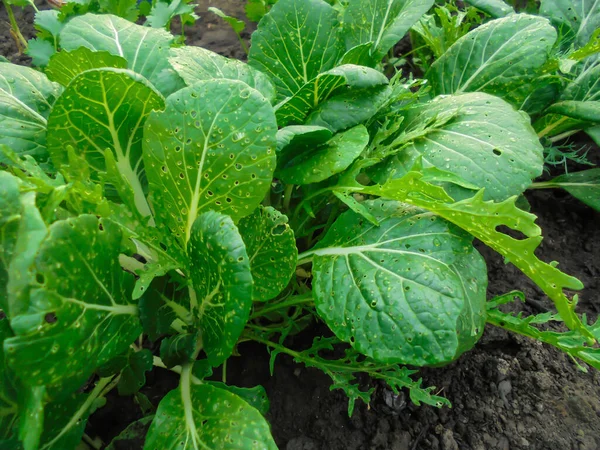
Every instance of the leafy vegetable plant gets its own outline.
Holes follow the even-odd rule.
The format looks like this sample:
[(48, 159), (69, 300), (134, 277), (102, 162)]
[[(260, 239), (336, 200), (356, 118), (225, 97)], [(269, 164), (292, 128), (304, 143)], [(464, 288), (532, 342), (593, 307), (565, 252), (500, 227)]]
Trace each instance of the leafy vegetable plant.
[[(12, 449), (74, 449), (83, 437), (87, 417), (103, 405), (107, 393), (115, 387), (121, 395), (135, 395), (146, 414), (113, 442), (145, 432), (145, 449), (276, 449), (267, 421), (268, 402), (263, 387), (241, 388), (214, 381), (212, 369), (225, 366), (241, 342), (254, 341), (269, 347), (273, 361), (281, 353), (323, 371), (348, 395), (350, 415), (358, 398), (368, 403), (373, 389), (361, 390), (356, 377), (360, 372), (384, 382), (396, 393), (405, 388), (415, 404), (448, 405), (449, 401), (414, 379), (415, 367), (444, 365), (475, 346), (487, 322), (548, 343), (600, 369), (599, 328), (574, 311), (581, 282), (534, 255), (543, 237), (533, 214), (517, 208), (517, 199), (528, 187), (562, 187), (597, 209), (597, 172), (573, 174), (540, 184), (531, 184), (543, 171), (545, 140), (582, 130), (597, 136), (597, 25), (600, 13), (575, 0), (560, 2), (583, 16), (561, 15), (555, 1), (543, 1), (539, 16), (516, 12), (500, 1), (471, 2), (490, 16), (472, 31), (459, 20), (436, 25), (432, 0), (371, 0), (369, 9), (357, 0), (333, 6), (321, 0), (280, 0), (263, 16), (251, 41), (248, 63), (225, 58), (204, 49), (184, 46), (165, 30), (132, 23), (134, 16), (87, 13), (56, 22), (52, 54), (39, 70), (0, 62), (0, 238), (0, 440)], [(512, 316), (498, 309), (515, 295), (486, 301), (487, 265), (473, 245), (474, 237), (493, 248), (532, 279), (556, 305), (557, 314), (531, 317)], [(391, 49), (412, 28), (432, 49), (424, 79), (383, 76), (384, 63)], [(154, 406), (141, 392), (148, 371), (168, 369), (180, 375), (179, 385)], [(325, 323), (333, 334), (316, 337), (311, 348), (299, 352), (286, 346), (286, 339), (316, 320)], [(569, 332), (541, 331), (535, 324), (562, 321)]]

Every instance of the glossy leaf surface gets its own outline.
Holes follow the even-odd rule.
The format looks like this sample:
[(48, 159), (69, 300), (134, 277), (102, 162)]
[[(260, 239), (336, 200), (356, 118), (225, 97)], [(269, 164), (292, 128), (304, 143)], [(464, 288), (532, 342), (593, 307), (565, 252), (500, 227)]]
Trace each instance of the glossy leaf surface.
[(600, 28), (600, 3), (594, 0), (542, 0), (540, 7), (540, 14), (549, 18), (559, 29), (565, 40), (572, 42), (578, 47), (585, 45), (596, 30)]
[(45, 72), (49, 79), (66, 87), (76, 76), (87, 70), (101, 68), (116, 68), (127, 69), (127, 62), (124, 58), (117, 56), (105, 51), (93, 51), (84, 46), (72, 51), (62, 51), (55, 54), (50, 60)]
[(434, 215), (399, 203), (379, 200), (364, 202), (370, 213), (376, 217), (381, 226), (374, 226), (352, 211), (342, 214), (313, 252), (313, 292), (318, 312), (340, 339), (350, 343), (357, 351), (383, 362), (399, 362), (418, 366), (448, 362), (473, 346), (483, 331), (485, 320), (486, 267), (482, 257), (472, 248), (470, 236)]
[(276, 125), (273, 109), (265, 98), (256, 91), (240, 81), (226, 80), (211, 80), (197, 83), (169, 97), (164, 111), (152, 113), (146, 123), (144, 134), (144, 161), (153, 201), (157, 223), (168, 228), (184, 247), (189, 239), (192, 224), (203, 211), (214, 210), (229, 215), (236, 221), (252, 212), (262, 200), (270, 185), (275, 165), (275, 141)]
[(242, 238), (230, 217), (213, 211), (209, 211), (199, 216), (193, 226), (188, 247), (188, 254), (190, 258), (190, 274), (193, 290), (197, 305), (195, 312), (199, 318), (202, 335), (202, 345), (212, 366), (217, 366), (230, 356), (233, 348), (244, 328), (248, 319), (253, 295), (253, 282), (249, 258)]
[(146, 437), (145, 450), (166, 449), (191, 450), (203, 449), (236, 450), (278, 450), (271, 436), (268, 424), (260, 413), (235, 394), (207, 384), (193, 386), (188, 391), (182, 392), (182, 387), (171, 391), (161, 400), (155, 417)]
[(288, 224), (288, 218), (272, 207), (264, 207), (260, 206), (253, 214), (242, 219), (239, 223), (239, 230), (247, 250), (254, 283), (253, 294), (253, 301), (266, 301), (275, 297), (286, 287), (295, 271), (297, 259), (297, 249), (293, 231)]

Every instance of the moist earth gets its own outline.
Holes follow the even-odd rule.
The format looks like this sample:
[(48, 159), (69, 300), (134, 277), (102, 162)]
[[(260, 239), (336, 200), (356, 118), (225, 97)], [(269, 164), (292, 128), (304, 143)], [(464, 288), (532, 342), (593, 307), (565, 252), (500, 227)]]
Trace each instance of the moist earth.
[[(341, 391), (330, 391), (330, 379), (320, 371), (295, 364), (288, 356), (278, 356), (273, 377), (269, 375), (268, 354), (265, 348), (255, 344), (242, 344), (239, 349), (241, 356), (231, 359), (226, 376), (229, 383), (249, 387), (260, 383), (266, 388), (271, 404), (268, 418), (279, 449), (294, 450), (562, 450), (600, 450), (600, 372), (591, 368), (585, 373), (566, 355), (548, 346), (488, 325), (480, 342), (457, 361), (442, 368), (426, 368), (421, 371), (424, 386), (436, 386), (436, 392), (452, 401), (452, 408), (417, 407), (405, 400), (405, 393), (397, 398), (384, 385), (366, 379), (364, 387), (376, 387), (370, 406), (358, 402), (352, 417), (347, 415), (347, 399)], [(579, 310), (594, 321), (600, 310), (600, 215), (561, 191), (528, 191), (526, 195), (545, 237), (536, 254), (545, 261), (559, 261), (562, 270), (579, 278), (587, 287), (580, 293)], [(229, 57), (246, 59), (235, 33), (206, 8), (214, 5), (237, 18), (244, 18), (243, 2), (231, 0), (208, 1), (201, 0), (197, 9), (201, 19), (186, 31), (187, 44), (201, 46)], [(476, 244), (488, 262), (489, 280), (488, 298), (517, 289), (525, 293), (528, 303), (511, 305), (509, 310), (526, 314), (543, 312), (553, 307), (543, 293), (514, 267), (483, 245)], [(106, 405), (91, 416), (86, 433), (107, 443), (131, 422), (144, 416), (140, 407), (131, 397), (120, 397), (112, 392)], [(143, 392), (156, 407), (162, 396), (177, 384), (176, 375), (156, 368), (149, 376)], [(16, 63), (29, 65), (29, 58), (19, 54), (10, 33), (5, 8), (0, 6), (0, 53)], [(289, 342), (296, 349), (306, 348), (316, 334), (326, 332), (323, 325), (316, 324)], [(33, 36), (33, 10), (13, 8), (25, 37)], [(589, 159), (598, 164), (600, 160), (600, 149), (578, 135), (573, 142), (590, 147)], [(142, 442), (124, 441), (117, 449), (141, 449)], [(250, 24), (241, 36), (247, 40), (256, 25)]]

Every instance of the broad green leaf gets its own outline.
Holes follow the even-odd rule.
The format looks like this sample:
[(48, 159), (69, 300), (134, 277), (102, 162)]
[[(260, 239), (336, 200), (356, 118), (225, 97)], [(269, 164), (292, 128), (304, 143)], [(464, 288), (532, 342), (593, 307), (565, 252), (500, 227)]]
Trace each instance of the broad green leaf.
[(365, 42), (367, 43), (360, 44), (347, 50), (345, 54), (340, 58), (340, 64), (355, 64), (370, 67), (376, 67), (379, 62), (373, 54), (373, 48), (374, 42)]
[(184, 247), (189, 239), (192, 225), (198, 216), (204, 211), (213, 210), (229, 215), (236, 221), (252, 212), (262, 200), (269, 189), (275, 164), (275, 134), (277, 129), (273, 109), (265, 98), (243, 82), (230, 80), (213, 80), (201, 82), (181, 90), (167, 99), (165, 111), (153, 112), (146, 122), (144, 133), (144, 160), (157, 223), (168, 228)]
[(160, 352), (160, 358), (168, 369), (177, 365), (189, 364), (193, 362), (198, 340), (198, 332), (187, 332), (185, 333), (181, 333), (165, 338), (161, 341)]
[(334, 133), (353, 127), (370, 119), (389, 101), (392, 91), (389, 86), (378, 86), (376, 87), (361, 89), (351, 89), (341, 94), (332, 97), (319, 105), (308, 117), (305, 122), (305, 125), (328, 127)]
[(189, 87), (199, 81), (205, 81), (213, 79), (224, 79), (239, 80), (256, 89), (270, 102), (274, 102), (276, 94), (274, 86), (268, 76), (241, 61), (227, 58), (209, 50), (199, 47), (183, 47), (172, 49), (169, 60), (172, 66)]
[(418, 366), (450, 362), (472, 347), (482, 334), (485, 321), (485, 309), (487, 278), (484, 260), (471, 245), (471, 236), (433, 214), (396, 202), (377, 200), (363, 203), (379, 222), (379, 227), (363, 220), (361, 216), (351, 211), (342, 214), (313, 251), (313, 293), (318, 313), (341, 340), (348, 342), (358, 351), (381, 362), (397, 362)]
[(54, 46), (51, 42), (45, 40), (39, 39), (30, 39), (25, 53), (32, 58), (32, 65), (39, 67), (45, 67), (49, 62), (52, 56), (56, 54), (56, 50)]
[(552, 187), (561, 188), (565, 190), (584, 203), (600, 212), (600, 169), (596, 168), (577, 172), (565, 174), (546, 182), (536, 183), (531, 187), (536, 188), (548, 188)]
[(206, 384), (190, 386), (189, 388), (181, 387), (171, 391), (161, 400), (155, 417), (146, 437), (145, 450), (166, 449), (194, 450), (203, 449), (236, 450), (278, 450), (271, 436), (269, 426), (263, 416), (241, 398), (231, 392)]
[[(46, 162), (47, 158), (46, 141), (46, 133), (47, 119), (54, 102), (63, 90), (61, 86), (48, 80), (45, 75), (33, 69), (8, 63), (0, 63), (0, 144), (4, 144), (20, 155), (30, 155), (40, 162)], [(7, 162), (0, 158), (0, 162)]]
[(249, 54), (249, 64), (261, 71), (270, 75), (276, 87), (278, 100), (282, 100), (295, 94), (305, 85), (322, 73), (334, 67), (343, 52), (343, 44), (339, 38), (339, 23), (337, 13), (333, 8), (322, 0), (279, 0), (261, 21), (257, 29), (252, 35), (252, 44)]
[(19, 427), (19, 439), (22, 443), (24, 450), (38, 450), (44, 426), (44, 411), (46, 392), (46, 386), (42, 385), (40, 386), (29, 386), (24, 389), (20, 389), (19, 398), (20, 396)]
[(5, 340), (4, 347), (9, 365), (25, 383), (32, 386), (65, 384), (65, 389), (73, 391), (98, 367), (124, 351), (141, 332), (137, 316), (138, 308), (129, 301), (134, 281), (133, 276), (121, 269), (118, 259), (121, 249), (121, 230), (110, 221), (102, 221), (91, 215), (83, 215), (76, 218), (57, 222), (50, 227), (48, 236), (41, 246), (35, 262), (36, 278), (38, 285), (31, 290), (30, 308), (27, 312), (11, 318), (11, 325), (16, 336)]
[[(18, 409), (17, 394), (11, 381), (12, 376), (9, 372), (7, 365), (5, 363), (5, 356), (3, 347), (0, 345), (0, 444), (4, 439), (8, 439), (13, 434), (14, 428), (18, 419)], [(9, 320), (0, 308), (0, 344), (1, 344), (8, 338), (14, 336), (9, 325)]]
[(124, 448), (130, 448), (144, 441), (144, 439), (152, 421), (155, 415), (151, 415), (138, 420), (128, 425), (119, 435), (112, 439), (111, 443), (106, 448), (106, 450), (120, 450)]
[(344, 35), (347, 50), (364, 43), (373, 42), (372, 55), (381, 60), (394, 45), (401, 40), (409, 30), (434, 4), (434, 0), (371, 0), (367, 6), (362, 0), (350, 0), (344, 15)]
[(311, 111), (316, 108), (323, 102), (340, 91), (343, 86), (356, 89), (361, 89), (388, 84), (388, 79), (380, 72), (370, 68), (351, 64), (345, 64), (320, 74), (314, 79), (305, 84), (301, 89), (292, 96), (276, 106), (276, 116), (279, 127), (295, 124), (302, 124)]
[(0, 309), (4, 309), (4, 313), (12, 317), (27, 310), (29, 304), (30, 284), (32, 276), (29, 270), (37, 253), (40, 244), (47, 234), (47, 228), (36, 205), (36, 193), (32, 191), (20, 193), (23, 183), (15, 177), (4, 171), (0, 171), (0, 287)]
[(293, 231), (288, 224), (288, 218), (272, 207), (264, 207), (260, 206), (253, 214), (240, 220), (239, 229), (247, 251), (254, 283), (253, 294), (253, 301), (266, 301), (276, 297), (287, 285), (295, 272), (297, 259), (297, 249)]
[(188, 247), (190, 262), (189, 271), (192, 285), (190, 292), (192, 309), (199, 319), (202, 336), (202, 344), (209, 363), (214, 366), (219, 365), (229, 357), (248, 320), (253, 296), (253, 282), (249, 258), (242, 237), (230, 217), (213, 211), (208, 211), (199, 216), (193, 226)]
[(234, 17), (226, 15), (223, 11), (215, 7), (209, 7), (208, 10), (218, 16), (230, 25), (234, 32), (238, 34), (242, 32), (245, 28), (245, 22)]
[(49, 79), (66, 87), (75, 77), (85, 71), (92, 69), (107, 68), (119, 68), (123, 69), (127, 68), (127, 62), (124, 58), (117, 56), (105, 51), (92, 51), (85, 47), (81, 47), (72, 51), (63, 50), (53, 56), (45, 70), (45, 72)]
[(570, 42), (574, 42), (577, 47), (581, 47), (587, 43), (592, 35), (600, 26), (600, 3), (595, 0), (542, 0), (540, 7), (540, 14), (550, 19), (554, 25), (558, 27), (564, 41)]
[[(394, 179), (403, 176), (413, 165), (418, 158), (422, 157), (425, 163), (454, 174), (475, 186), (485, 189), (485, 199), (503, 200), (511, 196), (521, 194), (537, 176), (541, 175), (543, 167), (543, 149), (536, 134), (530, 125), (528, 116), (515, 110), (503, 100), (484, 93), (471, 93), (459, 95), (439, 97), (427, 103), (416, 106), (408, 111), (400, 127), (409, 137), (400, 136), (397, 143), (391, 143), (391, 147), (397, 146), (399, 153), (388, 161), (386, 170)], [(442, 116), (447, 116), (449, 120), (422, 130), (424, 124), (431, 123)], [(419, 132), (415, 138), (410, 137), (412, 132)]]
[(174, 37), (164, 30), (150, 28), (135, 24), (116, 16), (108, 14), (101, 15), (87, 14), (83, 16), (75, 17), (68, 22), (60, 35), (60, 42), (63, 49), (69, 51), (84, 47), (94, 51), (106, 51), (127, 60), (129, 69), (147, 78), (165, 97), (183, 87), (183, 82), (171, 67), (168, 61), (170, 47), (174, 41)]
[(307, 150), (311, 147), (323, 144), (333, 137), (333, 133), (328, 128), (315, 126), (293, 125), (279, 129), (276, 133), (278, 160), (281, 154), (283, 158), (288, 159), (299, 153)]
[[(535, 251), (542, 240), (541, 230), (535, 223), (536, 216), (516, 207), (517, 195), (498, 203), (484, 200), (484, 193), (483, 189), (471, 198), (456, 202), (441, 188), (428, 183), (419, 169), (411, 171), (401, 179), (391, 180), (383, 185), (356, 189), (361, 192), (401, 201), (429, 210), (460, 227), (498, 252), (518, 268), (533, 281), (553, 300), (558, 311), (568, 327), (574, 330), (578, 330), (592, 342), (593, 337), (575, 313), (575, 302), (570, 300), (564, 293), (564, 289), (575, 290), (583, 289), (583, 285), (579, 280), (560, 271), (555, 264), (545, 263), (537, 258)], [(501, 226), (506, 226), (525, 235), (524, 239), (516, 239), (496, 229)]]
[(549, 53), (556, 39), (556, 31), (545, 18), (522, 14), (518, 14), (491, 21), (468, 33), (457, 41), (437, 60), (433, 63), (426, 76), (433, 86), (433, 90), (436, 95), (470, 92), (484, 92), (504, 98), (519, 105), (530, 91), (534, 90), (535, 86), (532, 82), (542, 65), (547, 61)]
[(565, 100), (551, 105), (546, 111), (549, 113), (559, 114), (579, 121), (600, 123), (600, 101), (579, 101)]
[(111, 360), (106, 364), (99, 368), (97, 372), (101, 378), (110, 377), (113, 375), (120, 375), (117, 386), (119, 395), (133, 395), (144, 385), (146, 380), (145, 373), (153, 369), (153, 354), (147, 349), (143, 349), (136, 351), (129, 347), (123, 354), (119, 355)]
[(515, 12), (513, 8), (508, 5), (502, 0), (467, 0), (466, 2), (484, 12), (490, 16), (494, 18), (499, 18), (504, 17)]
[(251, 388), (247, 388), (229, 385), (221, 382), (213, 381), (206, 381), (206, 383), (214, 387), (228, 391), (238, 396), (251, 406), (259, 411), (264, 416), (269, 412), (270, 404), (267, 394), (263, 386), (259, 385)]
[(287, 160), (279, 161), (280, 166), (276, 172), (276, 176), (288, 184), (308, 184), (322, 181), (348, 168), (352, 163), (363, 151), (369, 142), (369, 133), (364, 125), (358, 125), (346, 131), (337, 134), (325, 144), (317, 147), (312, 147), (292, 158)]
[(145, 193), (147, 189), (144, 174), (144, 166), (142, 160), (142, 139), (144, 123), (152, 111), (164, 108), (164, 100), (144, 78), (129, 70), (105, 68), (89, 70), (77, 76), (69, 85), (63, 94), (57, 101), (50, 116), (48, 126), (48, 147), (52, 160), (56, 167), (60, 167), (68, 162), (68, 146), (74, 147), (78, 155), (82, 155), (94, 171), (92, 175), (94, 180), (100, 180), (100, 173), (105, 172), (111, 164), (115, 170), (109, 170), (108, 181), (115, 186), (124, 202), (134, 211), (138, 211), (142, 217), (151, 216), (151, 211)]

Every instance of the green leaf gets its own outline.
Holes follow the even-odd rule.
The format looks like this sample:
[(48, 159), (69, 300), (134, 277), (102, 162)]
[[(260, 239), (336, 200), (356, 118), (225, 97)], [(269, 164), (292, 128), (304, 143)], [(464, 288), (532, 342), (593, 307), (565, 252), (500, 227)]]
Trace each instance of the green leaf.
[(230, 25), (234, 32), (238, 34), (242, 32), (245, 28), (245, 24), (243, 21), (231, 16), (226, 15), (223, 11), (215, 7), (208, 7), (208, 11), (212, 12), (221, 18)]
[(292, 124), (302, 124), (311, 111), (316, 108), (323, 102), (336, 93), (344, 86), (348, 86), (348, 88), (361, 89), (388, 84), (388, 79), (380, 72), (370, 68), (351, 64), (345, 64), (320, 74), (314, 79), (307, 83), (296, 93), (276, 106), (276, 114), (278, 126), (282, 127)]
[(189, 0), (175, 0), (167, 1), (159, 0), (154, 3), (150, 12), (147, 16), (147, 24), (154, 28), (168, 28), (169, 25), (174, 17), (181, 16), (181, 20), (183, 23), (187, 23), (186, 18), (191, 19), (191, 23), (199, 17), (194, 12), (194, 4), (188, 4)]
[(87, 70), (103, 68), (107, 67), (112, 68), (119, 68), (123, 69), (127, 68), (127, 62), (124, 58), (117, 56), (105, 51), (92, 51), (85, 47), (81, 47), (72, 51), (63, 50), (52, 57), (45, 70), (45, 72), (49, 79), (66, 87), (76, 76)]
[(362, 89), (351, 89), (343, 93), (330, 98), (321, 104), (310, 114), (306, 120), (305, 125), (320, 126), (328, 128), (335, 133), (353, 127), (370, 119), (384, 106), (388, 103), (392, 92), (390, 86), (379, 86), (375, 87)]
[[(584, 285), (577, 279), (562, 272), (553, 264), (545, 263), (537, 258), (535, 251), (542, 240), (541, 230), (535, 223), (536, 216), (515, 207), (518, 196), (514, 196), (500, 203), (485, 201), (483, 189), (471, 198), (456, 202), (441, 188), (426, 181), (422, 172), (413, 169), (402, 178), (388, 181), (382, 186), (359, 188), (361, 192), (401, 201), (427, 209), (460, 227), (498, 252), (518, 268), (544, 291), (553, 301), (558, 311), (568, 327), (574, 330), (578, 330), (592, 342), (594, 338), (575, 313), (575, 303), (565, 295), (564, 290), (580, 290)], [(522, 233), (527, 237), (518, 240), (496, 229), (503, 225)]]
[(269, 412), (270, 404), (267, 394), (263, 386), (259, 385), (251, 388), (247, 388), (228, 385), (224, 383), (215, 381), (206, 381), (206, 383), (214, 387), (219, 388), (232, 393), (243, 399), (248, 404), (259, 411), (264, 417)]
[(309, 126), (294, 125), (279, 129), (276, 136), (277, 142), (277, 147), (278, 159), (283, 158), (286, 160), (302, 152), (306, 151), (311, 147), (323, 144), (333, 137), (333, 133), (328, 128), (316, 126)]
[(565, 190), (584, 203), (600, 212), (600, 169), (596, 168), (578, 172), (565, 174), (555, 178), (547, 182), (537, 183), (531, 186), (535, 188), (548, 187), (557, 187)]
[(37, 39), (30, 39), (25, 53), (32, 58), (32, 65), (39, 67), (46, 67), (53, 55), (56, 54), (56, 50), (53, 44), (45, 40)]
[(193, 309), (198, 317), (202, 333), (202, 344), (210, 364), (217, 366), (229, 357), (248, 320), (250, 309), (252, 304), (253, 284), (249, 258), (242, 237), (230, 217), (213, 211), (208, 211), (199, 216), (193, 225), (187, 251), (190, 258), (190, 276), (192, 284), (190, 291)]
[(540, 14), (549, 18), (552, 22), (559, 30), (564, 41), (569, 42), (574, 42), (577, 47), (581, 47), (587, 43), (592, 35), (600, 26), (600, 6), (597, 1), (579, 0), (542, 0), (540, 7)]
[(144, 449), (148, 450), (172, 448), (178, 448), (183, 450), (206, 449), (233, 450), (278, 450), (271, 436), (268, 424), (260, 412), (233, 393), (203, 383), (187, 389), (179, 388), (171, 391), (160, 402), (156, 415), (148, 432)]
[(600, 123), (600, 101), (578, 101), (567, 100), (552, 104), (545, 112), (559, 114), (579, 121)]
[(131, 22), (135, 22), (138, 17), (137, 0), (98, 0), (100, 7), (102, 12), (116, 15), (127, 20)]
[(19, 428), (19, 439), (22, 443), (25, 450), (35, 450), (39, 449), (40, 440), (44, 425), (44, 399), (46, 395), (46, 386), (42, 386), (27, 387), (20, 395), (22, 399), (20, 407)]
[(337, 134), (324, 145), (311, 148), (288, 160), (279, 161), (281, 165), (276, 172), (277, 177), (290, 184), (307, 184), (319, 182), (345, 170), (358, 158), (369, 143), (369, 133), (364, 125), (359, 125), (344, 132)]
[(288, 284), (296, 269), (297, 255), (297, 250), (293, 231), (288, 224), (288, 218), (272, 207), (264, 207), (260, 206), (253, 214), (240, 220), (239, 229), (247, 251), (254, 283), (253, 296), (253, 301), (267, 301), (277, 296)]
[[(484, 199), (501, 200), (522, 193), (537, 176), (541, 175), (543, 167), (543, 148), (526, 115), (518, 112), (501, 99), (482, 93), (472, 93), (441, 97), (408, 110), (400, 127), (406, 135), (401, 135), (389, 145), (388, 149), (397, 149), (398, 154), (388, 161), (386, 169), (393, 179), (403, 176), (413, 165), (418, 158), (422, 157), (425, 163), (454, 174), (475, 186), (485, 189)], [(456, 188), (451, 194), (464, 196)], [(436, 124), (441, 117), (445, 119)]]
[(59, 11), (53, 9), (47, 10), (37, 11), (35, 15), (34, 22), (35, 27), (38, 31), (37, 36), (39, 38), (51, 41), (56, 44), (61, 31), (65, 24), (59, 19)]
[(355, 64), (370, 67), (376, 67), (379, 62), (376, 57), (373, 53), (373, 48), (374, 42), (367, 42), (351, 48), (342, 56), (340, 60), (340, 64)]
[(502, 0), (468, 0), (465, 2), (484, 12), (490, 16), (494, 18), (499, 18), (504, 17), (515, 12), (513, 8), (508, 5)]
[(174, 37), (164, 30), (154, 29), (134, 24), (117, 16), (106, 14), (102, 15), (86, 14), (85, 16), (75, 17), (69, 21), (61, 33), (60, 37), (61, 47), (68, 51), (84, 47), (94, 51), (106, 51), (114, 55), (122, 57), (128, 62), (128, 68), (148, 79), (165, 97), (183, 87), (183, 82), (171, 67), (168, 61), (170, 47), (174, 42)]
[(10, 318), (15, 337), (5, 340), (4, 347), (9, 365), (25, 383), (32, 386), (64, 384), (65, 390), (74, 391), (96, 368), (123, 352), (141, 332), (137, 315), (137, 306), (129, 302), (134, 282), (133, 276), (120, 268), (118, 259), (121, 249), (121, 230), (110, 221), (102, 221), (91, 215), (82, 215), (77, 218), (56, 222), (50, 228), (48, 237), (42, 244), (35, 262), (36, 279), (39, 284), (31, 290), (31, 306), (27, 312)]
[(596, 144), (600, 146), (600, 125), (595, 126), (591, 127), (585, 129), (585, 131), (588, 135)]
[(568, 84), (561, 96), (561, 100), (594, 101), (600, 101), (600, 83), (598, 83), (598, 78), (600, 78), (600, 62), (586, 64), (581, 72), (574, 81)]
[(153, 112), (146, 122), (144, 133), (144, 161), (158, 224), (168, 228), (168, 234), (174, 235), (184, 247), (189, 239), (192, 225), (198, 216), (204, 211), (213, 210), (228, 214), (236, 221), (252, 212), (262, 200), (269, 189), (275, 164), (275, 141), (276, 125), (273, 109), (262, 95), (242, 82), (230, 80), (212, 80), (197, 83), (176, 93), (168, 98), (164, 112)]
[(302, 87), (320, 74), (334, 67), (343, 52), (343, 44), (339, 38), (339, 24), (337, 12), (329, 5), (322, 0), (279, 0), (261, 21), (257, 29), (252, 35), (252, 44), (249, 54), (249, 64), (261, 71), (270, 75), (276, 87), (278, 100), (280, 101), (297, 93)]
[[(18, 420), (18, 412), (17, 393), (11, 380), (12, 376), (5, 362), (4, 346), (0, 345), (0, 448), (3, 440), (9, 438), (13, 434), (14, 428)], [(0, 309), (0, 343), (1, 344), (8, 338), (12, 337), (13, 333), (9, 325), (9, 321), (5, 314)]]
[(142, 160), (142, 139), (144, 122), (153, 110), (163, 109), (165, 101), (144, 78), (126, 69), (114, 69), (106, 68), (89, 70), (77, 76), (69, 85), (62, 96), (58, 99), (53, 109), (48, 122), (48, 148), (54, 164), (59, 167), (67, 163), (69, 146), (73, 147), (79, 155), (83, 156), (93, 170), (92, 176), (95, 181), (100, 180), (100, 173), (106, 171), (112, 165), (114, 170), (109, 170), (108, 181), (115, 186), (122, 199), (132, 211), (138, 211), (141, 217), (151, 216), (151, 211), (145, 193), (147, 189), (144, 174), (144, 166)]
[(123, 396), (135, 394), (146, 382), (145, 372), (152, 370), (153, 364), (153, 354), (147, 349), (142, 349), (138, 352), (129, 347), (126, 352), (114, 358), (98, 369), (98, 374), (102, 377), (109, 377), (118, 373), (120, 376), (117, 386), (119, 394)]
[(249, 65), (238, 60), (227, 58), (209, 50), (199, 47), (183, 47), (172, 49), (169, 60), (172, 66), (189, 87), (199, 81), (205, 81), (213, 79), (226, 79), (242, 81), (260, 92), (269, 102), (273, 102), (275, 98), (275, 89), (269, 77)]
[(198, 332), (186, 332), (165, 338), (161, 341), (160, 352), (160, 357), (167, 368), (170, 368), (179, 365), (188, 364), (194, 362), (195, 353), (198, 340)]
[(350, 0), (344, 15), (344, 35), (347, 50), (364, 43), (374, 42), (370, 53), (380, 61), (397, 42), (399, 42), (409, 30), (434, 4), (434, 0), (372, 0), (367, 8), (362, 0)]
[(471, 236), (433, 214), (397, 202), (368, 201), (363, 203), (380, 224), (378, 228), (352, 211), (342, 214), (311, 253), (313, 257), (313, 293), (318, 313), (341, 340), (348, 342), (358, 351), (381, 362), (397, 362), (418, 366), (450, 362), (472, 347), (482, 334), (485, 321), (485, 296), (487, 284), (486, 266), (483, 259), (471, 245)]
[(525, 14), (518, 14), (491, 21), (475, 29), (456, 41), (442, 56), (433, 63), (426, 77), (432, 84), (435, 95), (471, 92), (484, 92), (507, 99), (514, 104), (520, 104), (536, 86), (532, 83), (542, 65), (547, 61), (551, 49), (556, 39), (556, 31), (546, 19)]
[[(8, 63), (0, 63), (0, 144), (4, 144), (20, 155), (30, 155), (42, 163), (47, 161), (46, 138), (47, 119), (54, 102), (61, 93), (63, 89), (59, 84), (53, 83), (43, 74), (33, 69)], [(1, 157), (0, 162), (6, 162)]]
[(112, 439), (111, 443), (106, 448), (106, 450), (119, 450), (125, 448), (132, 448), (144, 441), (147, 432), (155, 415), (151, 415), (138, 420), (128, 425), (119, 435)]

